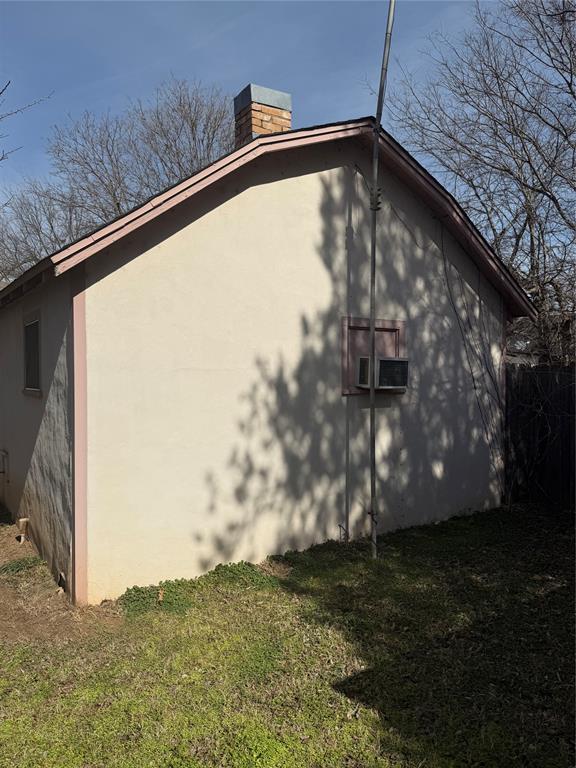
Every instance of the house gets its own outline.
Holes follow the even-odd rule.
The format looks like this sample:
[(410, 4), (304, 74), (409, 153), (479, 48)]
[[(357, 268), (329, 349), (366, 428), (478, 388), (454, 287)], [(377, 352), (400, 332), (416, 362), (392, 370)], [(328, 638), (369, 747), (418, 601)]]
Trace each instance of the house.
[[(92, 603), (117, 596), (132, 585), (198, 575), (222, 561), (249, 560), (342, 536), (360, 537), (369, 530), (368, 366), (370, 162), (375, 120), (369, 118), (292, 130), (290, 95), (250, 85), (235, 99), (237, 150), (133, 210), (38, 263), (0, 292), (0, 435), (2, 500), (15, 518), (28, 518), (29, 535), (76, 603)], [(507, 318), (534, 315), (532, 304), (450, 194), (385, 131), (379, 130), (382, 200), (378, 220), (377, 322), (377, 422), (378, 522), (380, 531), (427, 522), (498, 504), (502, 488), (502, 363)]]

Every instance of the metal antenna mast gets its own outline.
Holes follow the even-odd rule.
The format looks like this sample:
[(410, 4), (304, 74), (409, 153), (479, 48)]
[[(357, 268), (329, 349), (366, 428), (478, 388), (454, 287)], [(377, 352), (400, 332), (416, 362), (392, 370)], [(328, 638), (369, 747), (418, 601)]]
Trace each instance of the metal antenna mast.
[(387, 24), (380, 77), (376, 115), (374, 126), (372, 166), (372, 181), (370, 193), (371, 223), (370, 280), (370, 392), (369, 396), (370, 414), (370, 487), (371, 549), (372, 557), (377, 558), (377, 519), (376, 496), (376, 436), (375, 413), (375, 390), (376, 368), (375, 341), (375, 305), (376, 283), (376, 253), (377, 215), (380, 205), (380, 191), (378, 186), (379, 176), (379, 138), (385, 93), (395, 5), (395, 0), (389, 0)]

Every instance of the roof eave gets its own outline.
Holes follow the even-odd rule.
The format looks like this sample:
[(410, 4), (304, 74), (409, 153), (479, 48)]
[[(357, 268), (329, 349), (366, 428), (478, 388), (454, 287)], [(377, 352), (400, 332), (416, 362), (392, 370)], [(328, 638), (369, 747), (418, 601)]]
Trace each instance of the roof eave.
[[(60, 275), (129, 234), (228, 174), (244, 166), (258, 157), (272, 152), (335, 140), (369, 135), (374, 131), (375, 119), (368, 117), (346, 122), (295, 130), (258, 137), (179, 183), (153, 197), (138, 207), (56, 252), (33, 267), (0, 292), (0, 303), (25, 280), (50, 267), (55, 275)], [(380, 130), (380, 148), (388, 166), (413, 186), (464, 247), (472, 258), (504, 296), (509, 316), (527, 316), (534, 320), (537, 314), (533, 304), (512, 275), (498, 258), (456, 201), (433, 176), (426, 171), (408, 152), (385, 131)]]
[(388, 165), (402, 178), (408, 178), (410, 184), (417, 189), (420, 196), (424, 199), (439, 218), (445, 222), (449, 230), (464, 247), (468, 254), (478, 266), (489, 273), (491, 282), (495, 284), (507, 300), (509, 316), (527, 316), (534, 320), (538, 317), (534, 305), (515, 279), (485, 240), (452, 195), (386, 132), (380, 131), (380, 146)]
[(50, 257), (45, 257), (33, 265), (3, 288), (0, 292), (0, 309), (18, 298), (22, 295), (37, 287), (44, 282), (47, 277), (54, 274), (54, 267)]
[(371, 120), (365, 118), (360, 121), (323, 126), (318, 128), (272, 134), (259, 137), (237, 150), (224, 157), (180, 183), (162, 193), (125, 215), (87, 236), (55, 253), (50, 257), (55, 266), (56, 274), (61, 274), (100, 250), (109, 246), (133, 230), (157, 217), (167, 210), (182, 202), (228, 174), (240, 168), (262, 155), (281, 150), (309, 145), (360, 135), (372, 130)]

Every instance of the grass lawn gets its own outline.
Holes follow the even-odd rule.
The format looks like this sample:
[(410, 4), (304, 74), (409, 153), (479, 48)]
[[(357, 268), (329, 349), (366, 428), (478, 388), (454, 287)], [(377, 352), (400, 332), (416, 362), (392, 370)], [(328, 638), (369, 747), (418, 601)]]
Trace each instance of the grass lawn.
[(72, 609), (55, 591), (43, 563), (16, 550), (0, 569), (0, 766), (41, 768), (183, 767), (287, 768), (313, 766), (416, 768), (504, 767), (567, 768), (574, 765), (571, 741), (573, 725), (573, 519), (529, 507), (482, 513), (432, 526), (410, 529), (381, 537), (381, 559), (370, 561), (365, 545), (326, 545), (276, 559), (259, 568), (245, 564), (219, 568), (199, 580), (128, 591), (119, 605), (89, 610)]

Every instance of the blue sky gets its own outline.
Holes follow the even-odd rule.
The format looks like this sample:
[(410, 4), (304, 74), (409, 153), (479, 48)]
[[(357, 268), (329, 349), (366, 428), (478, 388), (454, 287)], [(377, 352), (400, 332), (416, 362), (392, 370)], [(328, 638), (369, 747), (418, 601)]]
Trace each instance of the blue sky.
[[(121, 110), (129, 98), (147, 97), (162, 80), (173, 76), (220, 84), (232, 96), (250, 81), (293, 93), (293, 125), (298, 127), (375, 113), (374, 99), (365, 84), (366, 78), (375, 84), (378, 79), (387, 9), (386, 1), (258, 2), (144, 2), (134, 0), (126, 2), (0, 2), (0, 79), (13, 81), (3, 111), (52, 93), (52, 97), (2, 125), (5, 147), (23, 147), (0, 166), (0, 187), (17, 184), (24, 176), (44, 175), (50, 171), (44, 148), (52, 127), (88, 109), (96, 112)], [(429, 34), (440, 29), (452, 37), (469, 24), (473, 6), (468, 1), (398, 0), (391, 55), (390, 86), (399, 77), (399, 63), (420, 78), (425, 71), (420, 53)]]

